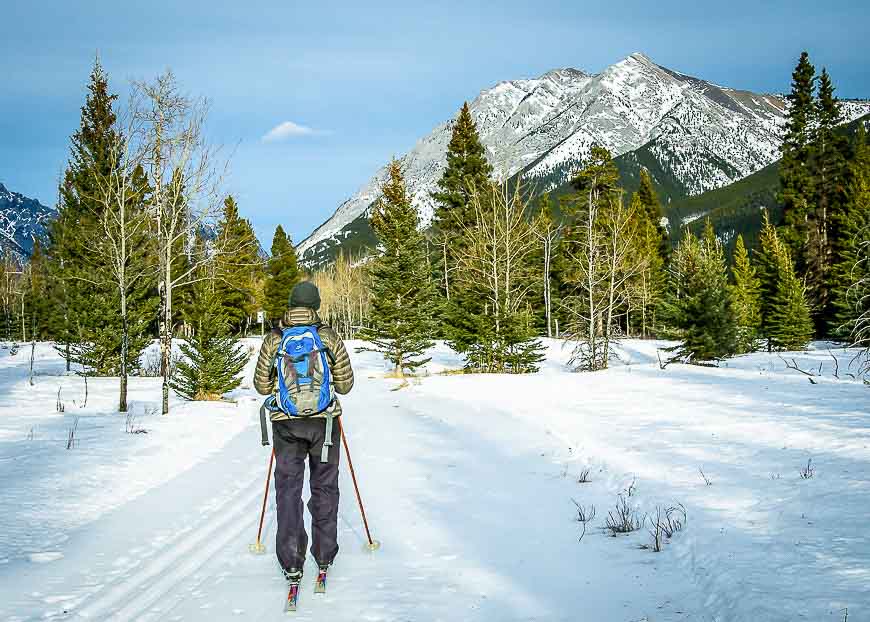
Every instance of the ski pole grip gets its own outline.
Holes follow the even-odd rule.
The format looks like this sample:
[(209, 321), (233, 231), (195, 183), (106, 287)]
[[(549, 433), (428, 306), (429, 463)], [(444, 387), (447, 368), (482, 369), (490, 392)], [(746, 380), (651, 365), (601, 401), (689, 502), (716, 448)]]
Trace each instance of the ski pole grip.
[(261, 443), (263, 446), (267, 446), (270, 444), (268, 435), (267, 420), (267, 408), (265, 403), (261, 406), (260, 413), (261, 439)]

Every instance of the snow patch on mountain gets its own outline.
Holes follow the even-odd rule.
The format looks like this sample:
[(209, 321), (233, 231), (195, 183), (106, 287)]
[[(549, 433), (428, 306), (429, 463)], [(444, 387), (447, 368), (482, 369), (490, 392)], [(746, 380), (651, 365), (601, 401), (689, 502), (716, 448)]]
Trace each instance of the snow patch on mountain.
[[(608, 148), (615, 157), (648, 145), (650, 154), (692, 195), (732, 183), (777, 160), (786, 102), (779, 96), (726, 88), (659, 66), (642, 53), (635, 53), (594, 75), (573, 68), (555, 69), (537, 78), (505, 81), (483, 91), (469, 105), (496, 176), (505, 179), (521, 171), (540, 193), (561, 185), (578, 169), (594, 143)], [(431, 220), (435, 205), (431, 197), (446, 166), (446, 151), (454, 124), (452, 119), (439, 125), (400, 158), (410, 195), (425, 227)], [(387, 171), (384, 166), (353, 196), (341, 204), (335, 214), (296, 247), (304, 259), (309, 259), (319, 251), (342, 242), (336, 234), (364, 213), (378, 196)], [(848, 121), (870, 112), (870, 102), (844, 102), (844, 115)]]
[(57, 213), (52, 209), (43, 205), (38, 201), (7, 189), (4, 185), (0, 182), (0, 253), (9, 253), (19, 260), (28, 257), (32, 251), (34, 238), (45, 239), (47, 222)]

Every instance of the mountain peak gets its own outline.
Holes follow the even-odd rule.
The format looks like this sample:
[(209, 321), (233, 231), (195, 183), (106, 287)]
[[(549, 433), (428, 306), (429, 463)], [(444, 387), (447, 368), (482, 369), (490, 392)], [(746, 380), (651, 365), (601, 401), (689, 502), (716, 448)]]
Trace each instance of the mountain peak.
[(642, 62), (654, 63), (645, 53), (641, 52), (635, 52), (631, 54), (627, 57)]
[[(490, 163), (498, 173), (508, 177), (521, 174), (541, 192), (559, 189), (582, 164), (593, 144), (604, 145), (615, 158), (643, 149), (644, 166), (652, 167), (668, 180), (673, 196), (693, 195), (733, 182), (769, 164), (778, 156), (784, 112), (777, 100), (745, 91), (724, 90), (699, 79), (686, 76), (659, 65), (642, 52), (635, 52), (594, 75), (572, 68), (553, 69), (536, 78), (504, 81), (484, 90), (469, 104)], [(334, 214), (296, 247), (306, 265), (315, 266), (344, 249), (363, 247), (374, 240), (365, 215), (380, 192), (380, 183), (386, 173), (382, 167), (358, 192), (340, 205)], [(445, 154), (451, 137), (452, 123), (447, 120), (422, 139), (402, 158), (408, 191), (424, 225), (429, 222), (435, 206), (431, 196), (446, 166)]]

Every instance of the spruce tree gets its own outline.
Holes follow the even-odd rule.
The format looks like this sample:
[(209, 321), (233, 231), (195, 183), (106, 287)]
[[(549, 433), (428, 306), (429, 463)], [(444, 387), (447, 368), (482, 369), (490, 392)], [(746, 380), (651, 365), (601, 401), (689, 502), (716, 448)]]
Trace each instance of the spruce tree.
[(265, 285), (265, 314), (270, 321), (275, 322), (282, 318), (287, 307), (289, 296), (293, 287), (300, 279), (296, 252), (289, 235), (285, 234), (282, 226), (278, 225), (275, 231), (271, 247), (271, 255), (267, 265), (267, 279)]
[(643, 268), (633, 277), (630, 290), (632, 301), (630, 306), (639, 310), (640, 319), (632, 317), (627, 312), (626, 317), (631, 319), (634, 327), (640, 324), (642, 339), (655, 332), (657, 321), (657, 313), (666, 282), (665, 265), (670, 253), (667, 238), (662, 235), (663, 229), (666, 237), (667, 232), (661, 225), (660, 210), (649, 209), (641, 192), (633, 194), (631, 201), (633, 205), (632, 212), (637, 222), (635, 226), (636, 233), (635, 242), (634, 261)]
[(818, 96), (815, 106), (815, 123), (812, 134), (812, 159), (810, 163), (813, 189), (812, 208), (808, 215), (808, 242), (805, 250), (807, 286), (817, 334), (825, 334), (833, 320), (830, 295), (830, 273), (832, 261), (832, 247), (836, 246), (834, 222), (839, 219), (844, 209), (847, 171), (846, 162), (848, 143), (837, 130), (843, 119), (840, 103), (834, 95), (834, 88), (827, 72), (824, 68), (819, 79)]
[(812, 176), (809, 166), (812, 152), (812, 134), (816, 113), (813, 97), (815, 88), (815, 69), (810, 62), (807, 52), (803, 52), (792, 75), (791, 93), (786, 97), (789, 104), (784, 138), (781, 148), (781, 161), (779, 167), (781, 189), (780, 200), (783, 206), (783, 224), (782, 239), (798, 262), (799, 269), (806, 269), (805, 249), (809, 236), (807, 224), (813, 195)]
[(370, 223), (384, 252), (371, 263), (371, 298), (372, 302), (370, 326), (359, 332), (360, 338), (371, 342), (371, 346), (359, 349), (380, 352), (393, 367), (395, 374), (402, 376), (406, 369), (412, 371), (430, 360), (424, 357), (426, 349), (433, 345), (432, 336), (435, 326), (433, 319), (433, 305), (435, 298), (435, 288), (428, 271), (426, 241), (419, 229), (418, 214), (408, 195), (399, 161), (392, 160), (388, 168), (388, 178), (382, 188), (383, 196), (373, 206)]
[[(174, 391), (187, 400), (208, 401), (219, 400), (225, 393), (238, 387), (242, 380), (240, 375), (249, 357), (237, 340), (229, 336), (230, 322), (219, 295), (214, 278), (204, 277), (194, 284), (193, 304), (189, 310), (188, 320), (193, 328), (193, 336), (186, 342), (182, 342), (180, 348), (185, 358), (177, 363), (170, 385)], [(215, 269), (209, 266), (206, 271)]]
[[(138, 367), (139, 355), (146, 345), (155, 296), (153, 284), (144, 278), (127, 284), (128, 309), (127, 322), (122, 319), (120, 290), (116, 277), (117, 268), (108, 247), (105, 224), (117, 225), (115, 215), (106, 211), (108, 205), (114, 205), (114, 198), (107, 198), (107, 189), (115, 189), (122, 178), (133, 190), (125, 202), (129, 219), (138, 218), (144, 213), (148, 182), (141, 168), (125, 171), (122, 156), (126, 139), (117, 129), (113, 106), (117, 96), (109, 93), (108, 79), (98, 61), (94, 63), (85, 104), (82, 108), (80, 126), (71, 139), (71, 156), (59, 190), (58, 216), (49, 226), (49, 245), (47, 252), (51, 314), (47, 319), (58, 342), (58, 349), (68, 362), (81, 364), (87, 374), (116, 375), (122, 371), (122, 353), (125, 345), (131, 371)], [(132, 249), (127, 261), (137, 264), (125, 266), (131, 271), (138, 270), (147, 260), (148, 236), (143, 227), (137, 236), (128, 239)]]
[(673, 255), (670, 270), (669, 289), (663, 308), (666, 321), (674, 330), (681, 343), (669, 349), (678, 357), (694, 363), (719, 359), (733, 355), (737, 349), (737, 326), (728, 284), (724, 252), (720, 241), (716, 237), (708, 220), (703, 238), (699, 240), (688, 230)]
[(777, 287), (770, 305), (770, 317), (767, 322), (768, 336), (773, 349), (784, 350), (797, 350), (805, 348), (813, 334), (813, 325), (806, 299), (805, 286), (796, 275), (789, 250), (784, 244), (779, 244), (777, 250), (777, 264), (778, 278)]
[(668, 230), (662, 223), (664, 217), (661, 205), (656, 192), (654, 188), (651, 176), (646, 168), (641, 168), (640, 175), (640, 184), (637, 193), (637, 195), (643, 207), (647, 219), (655, 228), (659, 238), (658, 243), (658, 252), (660, 256), (662, 264), (666, 264), (670, 253), (670, 244)]
[(454, 343), (460, 351), (467, 351), (478, 339), (476, 317), (485, 312), (478, 298), (454, 279), (464, 248), (465, 230), (473, 225), (476, 219), (474, 200), (475, 193), (485, 192), (489, 186), (489, 179), (492, 171), (467, 102), (461, 109), (454, 124), (446, 155), (447, 167), (438, 182), (438, 190), (431, 195), (436, 205), (433, 217), (432, 230), (434, 241), (433, 256), (431, 261), (439, 295), (440, 332)]
[(862, 245), (870, 229), (870, 147), (863, 124), (860, 124), (853, 142), (853, 155), (848, 164), (848, 181), (846, 185), (843, 209), (832, 216), (832, 259), (833, 263), (830, 275), (831, 301), (831, 319), (828, 333), (843, 340), (851, 336), (857, 319), (868, 309), (864, 308), (865, 303), (855, 286), (870, 274), (870, 266), (862, 260)]
[(229, 196), (224, 200), (223, 215), (218, 224), (216, 243), (220, 251), (216, 261), (217, 291), (224, 312), (235, 332), (240, 333), (247, 327), (250, 316), (255, 312), (256, 294), (256, 282), (263, 270), (263, 263), (259, 256), (259, 245), (250, 222), (239, 215), (238, 207), (233, 197)]
[(750, 263), (749, 256), (743, 241), (742, 235), (738, 235), (736, 242), (734, 254), (734, 264), (731, 269), (733, 281), (731, 298), (737, 327), (737, 351), (741, 353), (754, 352), (757, 348), (757, 341), (760, 335), (761, 323), (761, 285), (754, 268)]
[(766, 209), (763, 213), (763, 220), (762, 229), (759, 235), (759, 243), (753, 255), (760, 288), (761, 315), (762, 319), (761, 332), (767, 342), (767, 350), (772, 352), (772, 344), (770, 340), (770, 330), (769, 321), (772, 316), (774, 296), (777, 290), (779, 278), (778, 259), (780, 240), (776, 230), (769, 218)]
[(51, 314), (51, 302), (48, 297), (48, 268), (46, 258), (42, 250), (42, 244), (39, 238), (34, 238), (33, 247), (28, 267), (27, 302), (27, 312), (29, 316), (29, 330), (34, 340), (45, 340), (51, 336), (51, 327), (49, 319)]

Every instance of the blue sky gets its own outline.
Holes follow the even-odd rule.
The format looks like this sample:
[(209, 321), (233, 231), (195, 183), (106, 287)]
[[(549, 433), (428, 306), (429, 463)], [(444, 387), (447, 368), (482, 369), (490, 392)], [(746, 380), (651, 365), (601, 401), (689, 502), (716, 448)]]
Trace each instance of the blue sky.
[(552, 68), (570, 66), (595, 73), (635, 51), (642, 51), (659, 64), (724, 85), (776, 93), (787, 89), (791, 70), (801, 50), (807, 49), (817, 67), (827, 66), (842, 97), (870, 97), (868, 25), (870, 2), (742, 1), (609, 1), (459, 2), (199, 1), (152, 0), (147, 3), (0, 0), (3, 31), (0, 40), (0, 183), (52, 205), (57, 180), (67, 160), (69, 134), (75, 130), (91, 64), (98, 51), (116, 92), (125, 93), (130, 79), (148, 79), (170, 66), (188, 92), (211, 99), (210, 136), (233, 152), (228, 188), (267, 245), (278, 222), (299, 242), (392, 156), (401, 154), (480, 91), (501, 80), (536, 76)]

